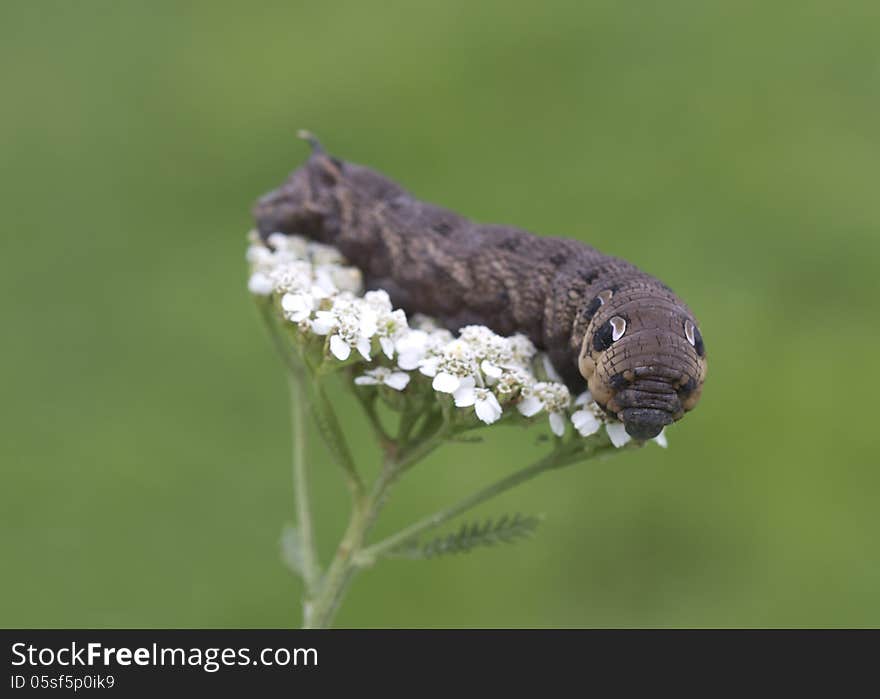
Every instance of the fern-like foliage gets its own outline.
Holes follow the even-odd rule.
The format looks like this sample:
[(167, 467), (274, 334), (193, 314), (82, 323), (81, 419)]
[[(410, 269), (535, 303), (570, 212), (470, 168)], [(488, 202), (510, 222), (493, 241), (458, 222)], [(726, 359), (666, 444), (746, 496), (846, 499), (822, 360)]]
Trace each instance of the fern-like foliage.
[(459, 530), (423, 543), (416, 539), (410, 540), (391, 552), (390, 556), (416, 559), (425, 559), (450, 554), (466, 553), (475, 548), (493, 546), (500, 543), (509, 544), (528, 538), (534, 533), (541, 521), (542, 517), (517, 514), (505, 515), (496, 520), (488, 519), (484, 522), (463, 523)]

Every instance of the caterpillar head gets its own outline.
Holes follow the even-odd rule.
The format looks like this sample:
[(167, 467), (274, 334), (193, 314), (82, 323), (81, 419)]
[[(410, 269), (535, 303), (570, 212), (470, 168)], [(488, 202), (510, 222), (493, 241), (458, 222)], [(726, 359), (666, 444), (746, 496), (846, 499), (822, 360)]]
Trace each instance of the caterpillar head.
[(594, 309), (583, 339), (578, 360), (578, 367), (595, 401), (609, 414), (621, 420), (631, 437), (640, 440), (653, 438), (667, 425), (677, 420), (696, 406), (701, 394), (707, 366), (705, 348), (696, 320), (680, 300), (654, 280), (642, 278), (628, 288), (603, 291), (590, 302)]
[(311, 143), (312, 153), (306, 164), (294, 171), (280, 187), (262, 196), (252, 208), (258, 232), (265, 241), (271, 233), (300, 234), (317, 239), (331, 234), (330, 229), (338, 224), (338, 205), (334, 189), (343, 177), (342, 171), (345, 166), (341, 161), (328, 155), (314, 137), (306, 132), (301, 132), (300, 136)]

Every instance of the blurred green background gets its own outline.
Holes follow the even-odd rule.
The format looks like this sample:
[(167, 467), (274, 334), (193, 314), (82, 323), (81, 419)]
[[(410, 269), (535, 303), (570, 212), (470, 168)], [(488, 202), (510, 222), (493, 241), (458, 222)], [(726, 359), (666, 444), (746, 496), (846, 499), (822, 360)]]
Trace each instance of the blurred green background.
[[(876, 2), (323, 2), (5, 2), (0, 5), (2, 264), (2, 445), (0, 623), (4, 626), (298, 626), (300, 587), (278, 560), (278, 535), (293, 513), (285, 378), (245, 291), (244, 238), (254, 197), (278, 184), (307, 155), (295, 129), (314, 129), (335, 154), (384, 170), (420, 196), (484, 220), (577, 237), (636, 263), (673, 285), (699, 316), (711, 364), (702, 406), (669, 434), (671, 445), (552, 473), (482, 508), (479, 516), (517, 510), (548, 515), (536, 539), (520, 545), (427, 562), (389, 561), (359, 577), (337, 620), (343, 626), (880, 626), (880, 535), (877, 404), (880, 231), (880, 8)], [(537, 453), (536, 431), (500, 430), (485, 444), (446, 447), (403, 481), (377, 528), (382, 535), (520, 466)], [(328, 556), (344, 525), (348, 498), (322, 447), (312, 444), (316, 506), (321, 551)], [(347, 400), (342, 413), (365, 462), (376, 461), (364, 422)]]

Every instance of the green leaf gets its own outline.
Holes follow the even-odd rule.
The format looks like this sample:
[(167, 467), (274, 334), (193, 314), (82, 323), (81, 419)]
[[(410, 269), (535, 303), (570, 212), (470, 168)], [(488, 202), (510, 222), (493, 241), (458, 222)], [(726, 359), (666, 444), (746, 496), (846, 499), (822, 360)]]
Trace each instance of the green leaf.
[(456, 531), (423, 543), (416, 539), (407, 542), (390, 552), (390, 556), (417, 559), (425, 559), (450, 554), (466, 553), (476, 548), (515, 543), (531, 536), (537, 528), (542, 518), (538, 516), (525, 516), (518, 513), (511, 516), (506, 514), (494, 521), (488, 518), (484, 523), (477, 522), (465, 523)]

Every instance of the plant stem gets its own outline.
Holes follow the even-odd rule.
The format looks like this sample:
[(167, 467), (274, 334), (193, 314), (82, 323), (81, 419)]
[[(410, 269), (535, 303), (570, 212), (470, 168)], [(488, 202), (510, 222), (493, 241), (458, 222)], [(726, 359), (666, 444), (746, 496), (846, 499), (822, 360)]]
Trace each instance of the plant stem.
[(417, 537), (426, 531), (437, 527), (492, 498), (542, 473), (580, 460), (581, 454), (563, 451), (557, 451), (538, 461), (476, 492), (454, 504), (418, 521), (383, 540), (359, 551), (355, 557), (355, 566), (366, 567), (372, 565), (376, 560), (392, 551), (408, 541)]
[(306, 591), (304, 607), (308, 608), (308, 600), (315, 594), (321, 575), (317, 554), (311, 513), (306, 456), (307, 435), (305, 414), (307, 410), (306, 393), (304, 385), (304, 377), (300, 372), (290, 371), (288, 379), (290, 393), (293, 458), (292, 462), (297, 530), (301, 552), (302, 570)]
[[(311, 389), (308, 399), (316, 425), (333, 458), (344, 471), (346, 483), (355, 498), (363, 496), (364, 486), (353, 460), (348, 445), (335, 414), (318, 376), (314, 376), (309, 385)], [(257, 301), (260, 314), (266, 326), (273, 344), (276, 348), (289, 373), (301, 376), (301, 386), (307, 385), (303, 371), (311, 370), (305, 361), (290, 349), (285, 341), (284, 331), (278, 324), (271, 301), (263, 299)]]
[(342, 467), (347, 485), (354, 499), (362, 498), (365, 491), (365, 486), (358, 472), (349, 447), (332, 404), (327, 396), (320, 378), (315, 377), (312, 382), (312, 411), (314, 419), (334, 460)]
[(359, 567), (355, 562), (367, 534), (373, 525), (386, 499), (388, 491), (402, 470), (399, 464), (394, 458), (393, 451), (386, 451), (386, 458), (381, 472), (374, 484), (369, 495), (354, 500), (349, 523), (312, 605), (312, 612), (304, 627), (309, 628), (327, 628), (331, 623), (346, 591)]
[(367, 501), (356, 501), (353, 507), (349, 523), (334, 557), (321, 583), (318, 593), (310, 602), (310, 613), (304, 616), (304, 628), (316, 629), (329, 627), (356, 569), (351, 563), (353, 555), (361, 546), (367, 530), (367, 517), (369, 506)]
[(396, 459), (393, 452), (386, 452), (386, 462), (369, 495), (355, 498), (349, 523), (343, 538), (311, 604), (310, 613), (305, 621), (305, 628), (325, 628), (330, 625), (348, 588), (359, 569), (368, 567), (403, 544), (502, 493), (545, 472), (571, 464), (605, 451), (617, 451), (609, 444), (599, 445), (591, 449), (584, 449), (578, 444), (563, 444), (548, 456), (476, 492), (453, 505), (415, 523), (395, 534), (371, 546), (364, 547), (364, 542), (384, 503), (390, 488), (401, 474), (414, 462), (442, 442), (444, 434), (438, 430), (413, 444)]

